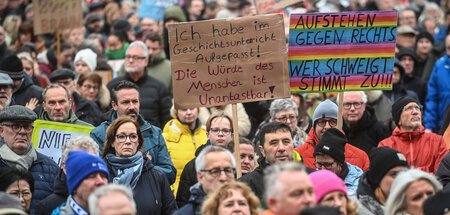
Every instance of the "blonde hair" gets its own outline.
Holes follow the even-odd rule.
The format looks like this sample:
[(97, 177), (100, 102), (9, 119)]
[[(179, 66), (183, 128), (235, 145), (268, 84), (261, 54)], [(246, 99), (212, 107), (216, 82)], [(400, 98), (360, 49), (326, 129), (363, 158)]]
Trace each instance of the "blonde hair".
[(218, 212), (219, 206), (221, 202), (232, 195), (232, 190), (239, 190), (244, 197), (247, 201), (249, 206), (250, 211), (250, 215), (259, 215), (259, 211), (260, 203), (259, 199), (258, 199), (247, 185), (241, 182), (231, 181), (221, 185), (216, 191), (207, 197), (202, 206), (201, 211), (201, 215), (216, 215)]

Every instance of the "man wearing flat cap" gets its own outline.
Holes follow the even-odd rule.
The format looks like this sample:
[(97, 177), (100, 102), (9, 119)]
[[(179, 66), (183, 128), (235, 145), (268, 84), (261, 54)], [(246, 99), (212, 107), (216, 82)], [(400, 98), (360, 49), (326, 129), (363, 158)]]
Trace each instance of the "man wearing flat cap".
[(0, 111), (4, 109), (5, 107), (10, 105), (11, 104), (13, 91), (12, 89), (13, 83), (12, 79), (6, 74), (2, 73), (0, 73)]
[(397, 126), (392, 133), (392, 136), (383, 140), (379, 143), (378, 147), (387, 146), (395, 149), (404, 154), (406, 157), (410, 166), (417, 168), (430, 173), (436, 173), (437, 168), (443, 157), (447, 154), (448, 150), (442, 136), (429, 132), (425, 132), (424, 126), (422, 124), (422, 107), (418, 101), (409, 97), (401, 97), (392, 105), (392, 118)]
[(36, 98), (38, 101), (42, 101), (42, 88), (38, 86), (33, 84), (29, 76), (26, 75), (23, 68), (21, 60), (15, 55), (7, 56), (3, 61), (0, 62), (0, 73), (4, 73), (8, 75), (13, 81), (13, 93), (12, 97), (14, 104), (19, 105), (25, 106), (27, 102), (29, 102), (32, 98)]
[(54, 180), (59, 170), (59, 168), (55, 162), (46, 156), (36, 151), (31, 141), (33, 130), (33, 123), (37, 116), (31, 109), (18, 105), (12, 105), (4, 108), (0, 113), (0, 135), (2, 138), (0, 141), (0, 167), (9, 166), (29, 171), (32, 174), (35, 181), (34, 187), (36, 188), (31, 201), (30, 209), (33, 213), (36, 204), (47, 196), (53, 192), (53, 186)]
[(52, 84), (60, 84), (65, 86), (70, 92), (70, 96), (72, 111), (75, 113), (76, 117), (83, 121), (96, 126), (100, 125), (101, 121), (101, 112), (97, 105), (93, 102), (88, 100), (80, 95), (76, 90), (76, 84), (74, 80), (75, 76), (74, 72), (69, 69), (64, 68), (56, 70), (50, 75), (49, 79)]

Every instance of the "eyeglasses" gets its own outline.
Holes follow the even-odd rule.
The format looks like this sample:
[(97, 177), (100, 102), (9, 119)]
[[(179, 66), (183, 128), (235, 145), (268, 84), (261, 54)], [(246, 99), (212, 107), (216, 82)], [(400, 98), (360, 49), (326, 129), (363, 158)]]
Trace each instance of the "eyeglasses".
[(216, 178), (220, 176), (221, 172), (223, 171), (227, 177), (232, 178), (230, 177), (234, 177), (235, 171), (235, 169), (231, 167), (227, 167), (222, 169), (220, 168), (214, 168), (207, 170), (201, 170), (201, 172), (208, 172), (211, 176), (216, 177)]
[(4, 124), (6, 123), (0, 125), (5, 126), (12, 128), (11, 129), (15, 132), (19, 132), (21, 129), (22, 127), (26, 132), (30, 132), (32, 131), (34, 127), (31, 125), (27, 125), (11, 124)]
[(97, 91), (99, 88), (95, 86), (89, 85), (82, 85), (82, 88), (86, 89), (84, 90), (89, 90), (94, 89), (92, 90)]
[(318, 169), (322, 168), (322, 167), (326, 169), (330, 169), (333, 165), (335, 162), (336, 161), (330, 162), (320, 162), (314, 161), (313, 163)]
[(316, 122), (319, 127), (324, 127), (326, 125), (327, 121), (330, 126), (331, 127), (335, 127), (337, 124), (337, 120), (333, 119), (328, 120), (320, 119)]
[(136, 56), (126, 55), (125, 58), (127, 60), (133, 59), (135, 61), (146, 59), (146, 57)]
[(285, 116), (277, 118), (273, 118), (276, 120), (282, 122), (287, 122), (288, 118), (291, 122), (297, 120), (297, 116), (293, 115), (288, 115), (290, 116)]
[(352, 104), (356, 110), (357, 109), (361, 107), (363, 103), (364, 102), (355, 102), (351, 103), (343, 103), (343, 108), (347, 110), (351, 108)]
[(27, 198), (31, 196), (31, 192), (25, 191), (21, 193), (19, 192), (12, 192), (7, 194), (13, 195), (19, 198), (19, 200), (21, 195), (23, 198)]
[(412, 105), (407, 107), (406, 108), (405, 106), (403, 110), (407, 112), (411, 112), (413, 109), (417, 111), (422, 111), (422, 107), (423, 108), (420, 104), (420, 106), (416, 105)]
[(221, 132), (223, 133), (221, 134), (227, 135), (231, 133), (233, 131), (230, 129), (223, 129), (215, 128), (211, 128), (210, 131), (212, 134), (216, 134), (216, 135), (220, 133)]
[(134, 142), (138, 140), (138, 135), (136, 134), (124, 135), (126, 134), (120, 134), (116, 135), (116, 137), (119, 142), (125, 142), (128, 137), (130, 140), (130, 141)]

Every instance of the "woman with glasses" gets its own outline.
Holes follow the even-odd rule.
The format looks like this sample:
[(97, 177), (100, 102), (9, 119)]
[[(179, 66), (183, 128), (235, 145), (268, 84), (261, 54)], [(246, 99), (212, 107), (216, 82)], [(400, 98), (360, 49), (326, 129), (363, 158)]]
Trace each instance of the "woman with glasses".
[(327, 170), (320, 170), (310, 174), (309, 177), (313, 186), (317, 205), (322, 205), (326, 206), (335, 207), (339, 209), (341, 215), (353, 215), (357, 213), (357, 204), (350, 199), (347, 193), (347, 189), (342, 179), (332, 172)]
[(111, 100), (110, 93), (107, 87), (102, 83), (102, 79), (100, 75), (96, 73), (91, 72), (89, 73), (80, 75), (77, 81), (77, 90), (80, 94), (82, 96), (87, 99), (96, 103), (100, 110), (104, 113), (110, 110), (110, 104)]
[(17, 169), (10, 167), (2, 167), (0, 170), (0, 191), (2, 191), (15, 196), (19, 199), (25, 211), (30, 215), (30, 205), (34, 190), (34, 179), (30, 172)]
[(377, 215), (384, 215), (386, 200), (390, 194), (391, 186), (398, 173), (405, 170), (409, 167), (406, 157), (401, 153), (394, 149), (387, 147), (374, 148), (370, 153), (370, 166), (368, 170), (364, 172), (360, 179), (356, 194), (360, 214)]
[(106, 141), (104, 145), (103, 157), (107, 164), (111, 175), (110, 182), (118, 184), (123, 184), (133, 190), (134, 198), (137, 208), (137, 214), (172, 214), (177, 208), (176, 202), (167, 179), (163, 172), (157, 171), (151, 161), (151, 157), (144, 154), (143, 149), (143, 137), (138, 122), (129, 117), (119, 117), (108, 127), (106, 135)]

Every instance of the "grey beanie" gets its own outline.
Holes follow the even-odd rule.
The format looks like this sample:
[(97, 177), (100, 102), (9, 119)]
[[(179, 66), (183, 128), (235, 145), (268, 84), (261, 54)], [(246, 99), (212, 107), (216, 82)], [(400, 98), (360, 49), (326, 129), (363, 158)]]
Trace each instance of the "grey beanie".
[(338, 115), (338, 106), (330, 100), (328, 99), (319, 104), (315, 110), (313, 116), (313, 125), (318, 119), (325, 118), (329, 118), (336, 119), (337, 121)]

